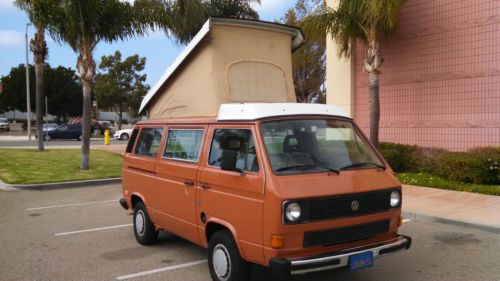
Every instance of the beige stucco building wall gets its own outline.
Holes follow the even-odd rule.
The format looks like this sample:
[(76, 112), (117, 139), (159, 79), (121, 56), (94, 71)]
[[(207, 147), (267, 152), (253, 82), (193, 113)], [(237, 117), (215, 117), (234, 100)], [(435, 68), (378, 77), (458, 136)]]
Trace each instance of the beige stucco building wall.
[[(327, 62), (326, 71), (326, 81), (327, 104), (340, 106), (352, 117), (354, 117), (354, 79), (355, 75), (354, 70), (354, 57), (348, 58), (338, 58), (337, 53), (337, 48), (331, 38), (327, 42), (326, 58)], [(327, 0), (328, 5), (333, 8), (338, 4), (338, 0)]]

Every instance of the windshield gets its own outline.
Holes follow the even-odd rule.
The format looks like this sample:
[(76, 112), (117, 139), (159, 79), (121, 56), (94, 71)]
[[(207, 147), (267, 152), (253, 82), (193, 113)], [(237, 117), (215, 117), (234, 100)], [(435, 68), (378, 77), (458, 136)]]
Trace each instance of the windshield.
[(261, 131), (270, 163), (274, 172), (280, 174), (291, 174), (335, 171), (376, 168), (385, 168), (384, 164), (374, 151), (360, 134), (351, 122), (347, 121), (328, 119), (320, 120), (289, 120), (268, 122), (261, 125)]

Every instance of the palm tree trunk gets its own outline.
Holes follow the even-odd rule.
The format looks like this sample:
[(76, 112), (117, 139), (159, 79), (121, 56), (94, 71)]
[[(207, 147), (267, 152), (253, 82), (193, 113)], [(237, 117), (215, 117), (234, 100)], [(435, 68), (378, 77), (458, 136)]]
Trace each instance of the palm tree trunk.
[(379, 128), (380, 114), (379, 91), (379, 78), (380, 70), (382, 66), (384, 59), (380, 52), (379, 45), (375, 40), (370, 40), (370, 43), (367, 49), (367, 55), (365, 59), (364, 65), (365, 69), (369, 74), (369, 81), (370, 103), (370, 140), (372, 144), (376, 147), (378, 147), (379, 139)]
[(78, 58), (77, 66), (79, 71), (83, 86), (83, 99), (82, 122), (82, 144), (80, 170), (89, 170), (90, 150), (91, 119), (91, 108), (92, 110), (91, 97), (92, 83), (94, 78), (95, 72), (95, 63), (93, 59), (92, 52), (93, 50), (82, 44), (80, 50), (80, 54)]
[(43, 62), (35, 62), (35, 66), (36, 88), (36, 119), (37, 135), (38, 151), (44, 151), (43, 132), (43, 123), (42, 114), (44, 106), (43, 101), (43, 92), (44, 84), (43, 77), (44, 67)]
[(83, 87), (83, 99), (82, 122), (82, 151), (80, 169), (83, 170), (89, 170), (90, 150), (90, 142), (91, 120), (91, 94), (92, 80), (85, 79), (82, 81)]
[(37, 135), (38, 151), (44, 151), (43, 132), (43, 119), (44, 103), (43, 99), (44, 83), (44, 69), (45, 59), (48, 51), (45, 40), (45, 29), (43, 25), (37, 25), (37, 31), (34, 38), (30, 43), (30, 48), (34, 55), (36, 88), (36, 119)]
[(370, 97), (369, 95), (370, 103), (370, 140), (372, 144), (376, 147), (378, 147), (379, 139), (379, 128), (380, 114), (379, 91), (379, 73), (375, 72), (369, 72), (369, 89)]

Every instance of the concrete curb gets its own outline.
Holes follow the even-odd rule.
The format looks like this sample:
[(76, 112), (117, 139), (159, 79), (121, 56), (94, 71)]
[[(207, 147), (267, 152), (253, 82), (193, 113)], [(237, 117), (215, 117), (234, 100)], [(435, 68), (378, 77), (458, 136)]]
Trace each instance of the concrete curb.
[(402, 213), (403, 217), (409, 219), (419, 221), (435, 223), (449, 224), (459, 226), (477, 229), (484, 231), (495, 233), (500, 233), (500, 226), (481, 224), (471, 222), (463, 221), (442, 217), (431, 215), (412, 212), (404, 211)]
[(27, 185), (13, 184), (14, 185), (4, 183), (0, 181), (0, 189), (9, 191), (16, 190), (36, 190), (41, 191), (39, 190), (61, 189), (68, 188), (85, 187), (89, 187), (102, 185), (113, 184), (117, 184), (121, 183), (121, 178), (109, 178), (107, 179), (86, 180), (80, 181), (75, 181), (54, 183), (40, 184), (25, 184)]

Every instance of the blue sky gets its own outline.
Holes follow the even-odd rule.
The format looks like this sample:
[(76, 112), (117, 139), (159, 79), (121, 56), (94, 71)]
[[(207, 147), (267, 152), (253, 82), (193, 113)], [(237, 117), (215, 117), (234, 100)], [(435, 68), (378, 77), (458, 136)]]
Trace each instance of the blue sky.
[[(146, 67), (144, 72), (147, 74), (147, 82), (151, 87), (159, 79), (165, 70), (173, 61), (183, 48), (170, 39), (165, 36), (163, 32), (152, 32), (149, 36), (122, 41), (111, 44), (101, 43), (97, 46), (94, 56), (97, 65), (103, 55), (109, 55), (118, 50), (122, 53), (122, 57), (138, 54), (147, 59)], [(0, 77), (8, 74), (11, 68), (25, 62), (25, 42), (24, 38), (26, 23), (29, 21), (25, 13), (17, 9), (12, 3), (13, 0), (0, 0)], [(77, 55), (72, 50), (69, 46), (56, 43), (47, 35), (48, 42), (49, 54), (47, 62), (53, 67), (61, 65), (75, 69)], [(261, 20), (272, 21), (281, 18), (284, 13), (291, 7), (295, 1), (287, 0), (261, 0), (261, 5), (255, 5), (255, 8), (259, 13)], [(34, 33), (34, 29), (31, 25), (28, 30), (28, 35), (31, 39)], [(33, 57), (30, 52), (29, 58), (29, 62), (33, 64)]]

